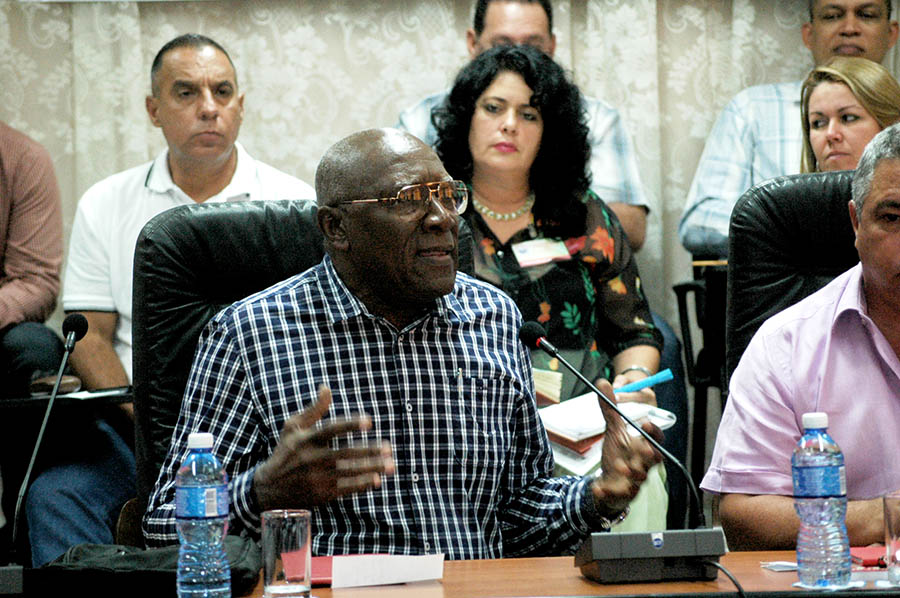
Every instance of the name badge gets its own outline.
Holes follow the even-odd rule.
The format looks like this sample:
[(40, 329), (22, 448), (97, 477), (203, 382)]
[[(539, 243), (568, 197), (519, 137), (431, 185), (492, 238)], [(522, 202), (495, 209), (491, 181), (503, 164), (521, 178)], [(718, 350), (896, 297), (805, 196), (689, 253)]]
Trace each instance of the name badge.
[(512, 249), (519, 264), (523, 268), (545, 264), (554, 261), (565, 261), (571, 259), (568, 249), (563, 241), (544, 238), (540, 238), (513, 244)]

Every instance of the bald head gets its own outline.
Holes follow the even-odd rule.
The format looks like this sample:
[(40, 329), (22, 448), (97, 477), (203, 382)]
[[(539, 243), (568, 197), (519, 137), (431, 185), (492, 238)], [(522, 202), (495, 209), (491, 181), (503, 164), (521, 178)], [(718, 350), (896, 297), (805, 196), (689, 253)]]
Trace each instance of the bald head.
[(397, 183), (408, 184), (404, 177), (411, 171), (411, 166), (422, 161), (439, 161), (431, 149), (417, 138), (403, 131), (387, 128), (359, 131), (337, 142), (326, 151), (317, 168), (315, 182), (319, 206), (336, 206), (340, 201), (388, 196), (397, 191)]
[(396, 209), (392, 202), (372, 202), (341, 203), (356, 200), (375, 200), (394, 197), (406, 186), (446, 181), (450, 178), (434, 151), (413, 135), (394, 129), (371, 129), (355, 133), (339, 141), (326, 151), (316, 171), (316, 188), (319, 207), (317, 217), (327, 251), (337, 272), (347, 287), (372, 313), (384, 317), (400, 329), (433, 307), (436, 299), (452, 291), (456, 277), (458, 214), (428, 195), (424, 213), (411, 213)]

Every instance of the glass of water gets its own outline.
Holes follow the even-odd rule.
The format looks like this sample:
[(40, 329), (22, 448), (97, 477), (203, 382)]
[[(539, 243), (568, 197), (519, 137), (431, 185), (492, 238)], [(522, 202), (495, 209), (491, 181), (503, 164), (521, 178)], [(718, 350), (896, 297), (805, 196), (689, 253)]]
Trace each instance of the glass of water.
[(311, 590), (311, 547), (310, 512), (306, 510), (292, 510), (268, 510), (262, 514), (262, 549), (264, 584), (264, 597), (269, 598), (300, 597), (309, 598)]

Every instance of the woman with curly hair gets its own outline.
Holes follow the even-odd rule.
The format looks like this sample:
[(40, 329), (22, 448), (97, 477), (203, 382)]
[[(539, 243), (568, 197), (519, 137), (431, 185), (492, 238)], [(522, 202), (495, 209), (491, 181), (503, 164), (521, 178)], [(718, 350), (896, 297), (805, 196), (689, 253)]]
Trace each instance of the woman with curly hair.
[[(479, 55), (458, 74), (446, 103), (432, 115), (438, 132), (436, 150), (451, 176), (470, 183), (472, 200), (464, 216), (474, 233), (476, 275), (503, 289), (516, 301), (525, 319), (541, 322), (548, 331), (548, 337), (590, 379), (611, 378), (615, 387), (646, 377), (657, 370), (662, 339), (651, 318), (631, 249), (616, 216), (589, 188), (588, 162), (590, 151), (581, 94), (559, 65), (540, 51), (527, 46), (498, 46)], [(561, 395), (564, 399), (588, 391), (565, 373)], [(656, 404), (652, 389), (620, 395), (618, 399)], [(535, 368), (554, 369), (546, 357), (535, 354)]]
[[(480, 54), (459, 73), (445, 104), (432, 115), (438, 134), (436, 149), (450, 175), (469, 184), (471, 201), (463, 216), (473, 231), (475, 275), (503, 289), (515, 300), (525, 319), (539, 321), (548, 331), (547, 336), (588, 379), (611, 379), (615, 388), (650, 375), (658, 369), (662, 335), (653, 325), (629, 242), (614, 213), (589, 188), (588, 160), (590, 153), (581, 93), (554, 61), (540, 51), (527, 46), (499, 46)], [(660, 465), (630, 506), (631, 514), (619, 530), (665, 529), (667, 497)], [(546, 354), (533, 352), (538, 399), (557, 396), (563, 400), (588, 392), (587, 388)], [(618, 400), (657, 404), (652, 388), (637, 392), (617, 395)], [(558, 389), (545, 390), (542, 380), (550, 379), (559, 384)], [(557, 474), (570, 472), (557, 464)]]

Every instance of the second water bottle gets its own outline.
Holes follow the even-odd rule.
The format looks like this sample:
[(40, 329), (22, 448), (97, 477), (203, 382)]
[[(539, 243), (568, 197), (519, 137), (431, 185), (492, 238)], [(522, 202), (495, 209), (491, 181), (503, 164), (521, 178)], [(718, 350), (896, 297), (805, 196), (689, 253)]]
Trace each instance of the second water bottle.
[(849, 585), (851, 572), (849, 541), (845, 521), (847, 502), (843, 453), (827, 432), (828, 414), (819, 412), (802, 414), (804, 433), (794, 451), (792, 458), (792, 472), (795, 508), (801, 522), (797, 542), (797, 556), (798, 574), (801, 584), (810, 587), (839, 587)]

